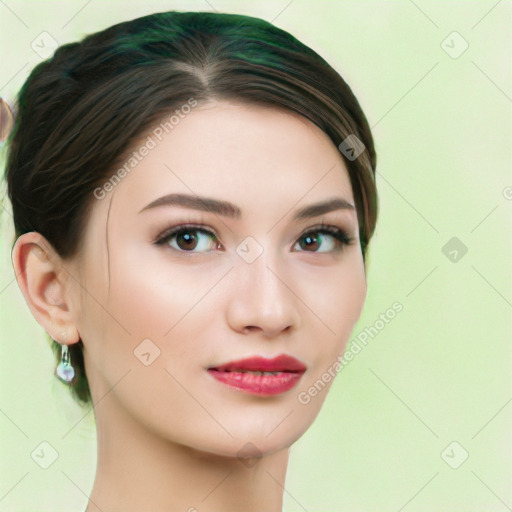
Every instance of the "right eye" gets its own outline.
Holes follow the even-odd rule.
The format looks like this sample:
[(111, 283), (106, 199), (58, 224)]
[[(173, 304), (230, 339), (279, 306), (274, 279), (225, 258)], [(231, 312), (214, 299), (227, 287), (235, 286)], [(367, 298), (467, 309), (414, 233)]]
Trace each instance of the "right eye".
[(214, 242), (216, 239), (216, 235), (210, 231), (205, 229), (190, 225), (180, 225), (166, 231), (157, 238), (154, 244), (161, 245), (169, 245), (172, 249), (180, 252), (195, 253), (208, 252), (208, 244), (214, 250), (219, 248), (220, 244)]

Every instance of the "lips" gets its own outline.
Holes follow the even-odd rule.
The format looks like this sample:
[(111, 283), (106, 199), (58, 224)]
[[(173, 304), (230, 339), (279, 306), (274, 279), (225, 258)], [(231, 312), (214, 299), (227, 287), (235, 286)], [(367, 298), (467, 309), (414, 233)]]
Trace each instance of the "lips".
[(307, 369), (305, 365), (295, 358), (287, 355), (281, 355), (271, 359), (262, 358), (258, 356), (230, 362), (216, 367), (209, 368), (208, 373), (218, 381), (238, 390), (253, 394), (270, 396), (280, 394), (294, 387)]

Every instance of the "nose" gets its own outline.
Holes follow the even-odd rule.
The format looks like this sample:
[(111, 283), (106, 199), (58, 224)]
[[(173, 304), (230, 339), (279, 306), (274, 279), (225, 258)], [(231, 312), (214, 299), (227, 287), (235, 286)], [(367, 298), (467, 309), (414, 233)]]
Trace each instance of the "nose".
[(275, 262), (271, 262), (264, 253), (250, 264), (242, 260), (237, 262), (232, 272), (232, 295), (227, 308), (227, 321), (231, 328), (240, 333), (260, 332), (269, 338), (274, 338), (282, 333), (291, 331), (300, 327), (300, 316), (298, 308), (299, 300), (293, 291), (293, 286), (288, 276), (277, 268)]

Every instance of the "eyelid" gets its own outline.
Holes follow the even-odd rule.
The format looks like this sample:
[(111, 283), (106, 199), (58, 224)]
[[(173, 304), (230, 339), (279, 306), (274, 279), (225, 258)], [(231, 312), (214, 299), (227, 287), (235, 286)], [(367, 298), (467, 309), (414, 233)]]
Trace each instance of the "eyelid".
[(167, 228), (161, 230), (157, 236), (153, 238), (152, 242), (156, 244), (167, 236), (174, 231), (181, 229), (190, 228), (200, 230), (205, 230), (211, 231), (211, 233), (217, 236), (215, 230), (204, 221), (204, 217), (201, 216), (199, 219), (190, 217), (183, 217), (178, 220), (170, 222)]

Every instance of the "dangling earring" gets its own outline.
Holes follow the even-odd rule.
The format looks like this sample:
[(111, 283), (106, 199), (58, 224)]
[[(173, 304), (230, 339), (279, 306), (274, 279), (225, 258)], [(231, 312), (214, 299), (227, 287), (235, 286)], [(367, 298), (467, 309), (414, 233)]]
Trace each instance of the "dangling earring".
[(62, 350), (61, 355), (61, 360), (56, 369), (56, 374), (63, 382), (70, 383), (73, 379), (75, 375), (75, 371), (73, 367), (70, 362), (70, 355), (66, 344), (61, 345)]

